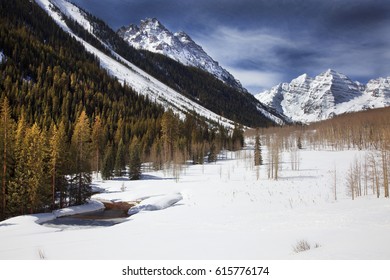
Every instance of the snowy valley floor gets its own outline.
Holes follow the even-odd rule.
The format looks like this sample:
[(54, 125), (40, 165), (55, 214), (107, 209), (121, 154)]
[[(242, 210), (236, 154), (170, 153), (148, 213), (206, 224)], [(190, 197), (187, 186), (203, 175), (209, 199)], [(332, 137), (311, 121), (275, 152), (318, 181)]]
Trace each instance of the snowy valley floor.
[[(171, 174), (160, 172), (145, 173), (141, 181), (129, 181), (125, 179), (93, 183), (107, 191), (92, 198), (122, 201), (145, 200), (140, 204), (165, 209), (153, 211), (148, 206), (140, 207), (141, 211), (127, 218), (125, 222), (108, 227), (76, 228), (56, 228), (40, 225), (35, 221), (54, 218), (54, 214), (15, 217), (0, 223), (0, 259), (68, 259), (72, 260), (87, 259), (219, 259), (223, 260), (230, 259), (329, 259), (333, 260), (348, 259), (390, 259), (390, 199), (378, 198), (372, 195), (360, 197), (353, 201), (347, 194), (346, 185), (347, 171), (355, 157), (365, 153), (357, 151), (300, 151), (300, 171), (291, 170), (289, 153), (284, 154), (279, 181), (268, 180), (266, 166), (261, 166), (259, 181), (253, 163), (253, 150), (247, 150), (236, 153), (229, 153), (226, 158), (215, 163), (186, 167), (177, 182)], [(301, 239), (311, 246), (310, 250), (297, 253), (293, 249)], [(99, 203), (68, 210), (78, 212), (101, 207)], [(337, 202), (334, 198), (334, 172), (335, 166), (337, 171)], [(182, 199), (172, 206), (164, 208), (181, 198)]]

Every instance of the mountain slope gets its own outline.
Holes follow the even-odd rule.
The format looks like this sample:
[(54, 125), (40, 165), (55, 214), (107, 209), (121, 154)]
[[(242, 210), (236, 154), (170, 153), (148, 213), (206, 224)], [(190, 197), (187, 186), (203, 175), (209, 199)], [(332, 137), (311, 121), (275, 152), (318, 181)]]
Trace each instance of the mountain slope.
[(206, 53), (201, 46), (197, 44), (184, 32), (173, 33), (169, 30), (155, 18), (152, 19), (148, 18), (148, 19), (141, 21), (140, 27), (132, 24), (126, 27), (121, 27), (117, 32), (124, 40), (137, 49), (147, 50), (155, 53), (159, 53), (169, 57), (185, 65), (196, 67), (208, 72), (227, 84), (241, 91), (245, 91), (239, 81), (234, 78), (228, 71), (223, 68)]
[(267, 91), (257, 94), (256, 98), (263, 103), (280, 113), (285, 115), (295, 122), (301, 122), (305, 123), (323, 120), (345, 113), (359, 111), (371, 108), (378, 108), (390, 105), (390, 78), (381, 78), (376, 80), (372, 80), (366, 85), (351, 81), (349, 77), (330, 69), (314, 78), (309, 77), (307, 74), (302, 75), (288, 83), (283, 83), (278, 85)]
[[(132, 123), (145, 121), (145, 125), (138, 123), (140, 131), (152, 125), (146, 123), (146, 119), (159, 119), (164, 112), (163, 108), (143, 96), (139, 95), (127, 86), (123, 86), (113, 77), (108, 75), (106, 71), (100, 68), (99, 62), (95, 56), (87, 52), (84, 47), (65, 32), (35, 3), (27, 0), (0, 1), (0, 49), (4, 57), (3, 61), (0, 65), (0, 100), (7, 98), (12, 108), (12, 117), (17, 121), (24, 116), (26, 123), (32, 124), (36, 123), (41, 128), (48, 129), (53, 121), (57, 126), (63, 121), (68, 132), (72, 130), (75, 121), (84, 110), (92, 122), (97, 115), (103, 119), (103, 124), (111, 126), (110, 133), (114, 133), (119, 119)], [(112, 135), (108, 135), (106, 139), (110, 139)]]
[(248, 126), (268, 126), (274, 123), (273, 118), (283, 123), (283, 118), (277, 117), (250, 94), (246, 92), (241, 92), (225, 84), (204, 71), (184, 65), (160, 54), (137, 50), (130, 46), (102, 21), (64, 0), (36, 0), (59, 25), (83, 44), (85, 48), (99, 59), (102, 67), (124, 84), (129, 85), (140, 94), (148, 96), (150, 100), (157, 102), (167, 108), (172, 108), (175, 112), (182, 113), (195, 112), (201, 116), (215, 123), (220, 123), (227, 127), (233, 127), (235, 122)]

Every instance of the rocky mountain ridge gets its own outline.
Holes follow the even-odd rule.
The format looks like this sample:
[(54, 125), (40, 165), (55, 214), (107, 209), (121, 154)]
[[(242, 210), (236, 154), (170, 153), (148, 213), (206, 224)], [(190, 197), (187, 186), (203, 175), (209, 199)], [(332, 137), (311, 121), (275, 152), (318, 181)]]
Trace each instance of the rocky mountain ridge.
[(155, 53), (159, 53), (169, 57), (185, 65), (199, 68), (209, 73), (229, 85), (241, 91), (246, 91), (242, 86), (240, 82), (233, 77), (233, 75), (223, 68), (205, 52), (201, 46), (194, 42), (189, 35), (182, 31), (175, 33), (173, 33), (166, 28), (162, 23), (155, 18), (149, 18), (142, 21), (139, 26), (132, 24), (126, 27), (121, 27), (116, 33), (132, 46), (137, 49), (147, 50)]
[(260, 93), (255, 96), (259, 101), (280, 113), (288, 117), (291, 121), (307, 123), (324, 120), (340, 114), (390, 106), (390, 77), (371, 80), (366, 84), (353, 81), (345, 75), (329, 68), (328, 70), (313, 78), (305, 74), (294, 79), (289, 83), (282, 83), (269, 90)]

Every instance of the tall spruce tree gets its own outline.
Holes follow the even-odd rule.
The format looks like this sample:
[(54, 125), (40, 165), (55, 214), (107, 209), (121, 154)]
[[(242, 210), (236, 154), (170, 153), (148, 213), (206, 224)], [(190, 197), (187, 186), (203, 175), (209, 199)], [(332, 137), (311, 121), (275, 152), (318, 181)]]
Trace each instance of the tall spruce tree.
[(68, 170), (68, 148), (67, 137), (64, 124), (62, 121), (58, 128), (55, 125), (52, 130), (52, 134), (49, 141), (50, 149), (50, 166), (52, 194), (52, 209), (57, 208), (56, 203), (56, 194), (59, 194), (59, 208), (63, 207), (65, 200), (67, 185), (66, 175)]
[(141, 154), (139, 141), (138, 141), (137, 137), (134, 137), (131, 144), (130, 149), (130, 155), (129, 172), (129, 176), (130, 180), (139, 180), (141, 176)]
[(259, 131), (257, 131), (255, 139), (255, 149), (254, 154), (255, 166), (258, 166), (263, 164), (262, 153), (261, 147), (260, 136), (258, 132)]
[(43, 134), (36, 123), (33, 127), (27, 130), (25, 138), (23, 144), (26, 149), (25, 157), (24, 160), (26, 164), (26, 172), (28, 176), (26, 181), (28, 188), (28, 195), (29, 201), (28, 206), (30, 213), (34, 213), (41, 209), (45, 209), (45, 205), (49, 203), (49, 187), (45, 179), (45, 145), (45, 140)]
[(74, 176), (72, 180), (74, 199), (75, 204), (79, 204), (84, 203), (86, 199), (90, 197), (91, 193), (90, 185), (91, 181), (91, 170), (90, 166), (91, 150), (91, 140), (90, 123), (86, 114), (83, 110), (76, 122), (74, 130), (71, 141), (74, 161)]
[(28, 198), (28, 188), (27, 181), (28, 175), (26, 172), (26, 160), (25, 162), (27, 146), (26, 148), (24, 145), (27, 130), (29, 129), (26, 123), (24, 116), (23, 116), (18, 120), (15, 138), (14, 160), (15, 158), (14, 172), (12, 180), (9, 185), (8, 192), (8, 198), (9, 202), (7, 206), (9, 215), (25, 214), (27, 212)]
[(120, 139), (118, 146), (116, 155), (115, 160), (115, 176), (122, 176), (122, 173), (125, 168), (126, 164), (126, 148), (124, 144), (122, 139)]
[(173, 159), (175, 144), (177, 140), (178, 136), (178, 120), (175, 116), (172, 110), (169, 110), (163, 114), (161, 122), (162, 136), (163, 145), (164, 151), (164, 161), (167, 162), (172, 161)]
[(209, 164), (211, 162), (216, 162), (217, 160), (217, 148), (215, 142), (212, 142), (210, 148), (210, 150), (208, 156), (208, 160)]
[(98, 115), (95, 119), (92, 130), (92, 139), (93, 159), (94, 163), (93, 168), (97, 173), (99, 173), (101, 168), (102, 155), (104, 151), (104, 144), (105, 146), (103, 135), (103, 128), (102, 124), (101, 119)]
[(0, 135), (1, 133), (0, 142), (0, 150), (2, 166), (2, 169), (0, 174), (1, 178), (1, 216), (4, 217), (6, 216), (7, 201), (7, 186), (11, 180), (11, 176), (13, 161), (14, 136), (15, 124), (11, 116), (11, 109), (7, 98), (4, 98), (1, 104), (0, 113)]
[(111, 179), (113, 175), (113, 171), (115, 162), (115, 158), (113, 145), (110, 142), (105, 148), (104, 155), (102, 163), (102, 170), (101, 168), (102, 178), (103, 180), (107, 180)]

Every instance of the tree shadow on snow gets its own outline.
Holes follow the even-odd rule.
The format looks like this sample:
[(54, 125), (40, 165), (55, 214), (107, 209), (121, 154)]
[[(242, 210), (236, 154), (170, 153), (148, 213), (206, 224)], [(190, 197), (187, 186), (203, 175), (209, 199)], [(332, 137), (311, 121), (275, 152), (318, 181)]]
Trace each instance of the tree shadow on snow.
[(172, 180), (176, 179), (172, 177), (168, 177), (166, 178), (157, 176), (148, 174), (142, 174), (141, 176), (141, 180)]
[(319, 177), (317, 176), (308, 176), (301, 175), (297, 176), (280, 176), (279, 179), (285, 180), (289, 180), (304, 179), (316, 179)]

